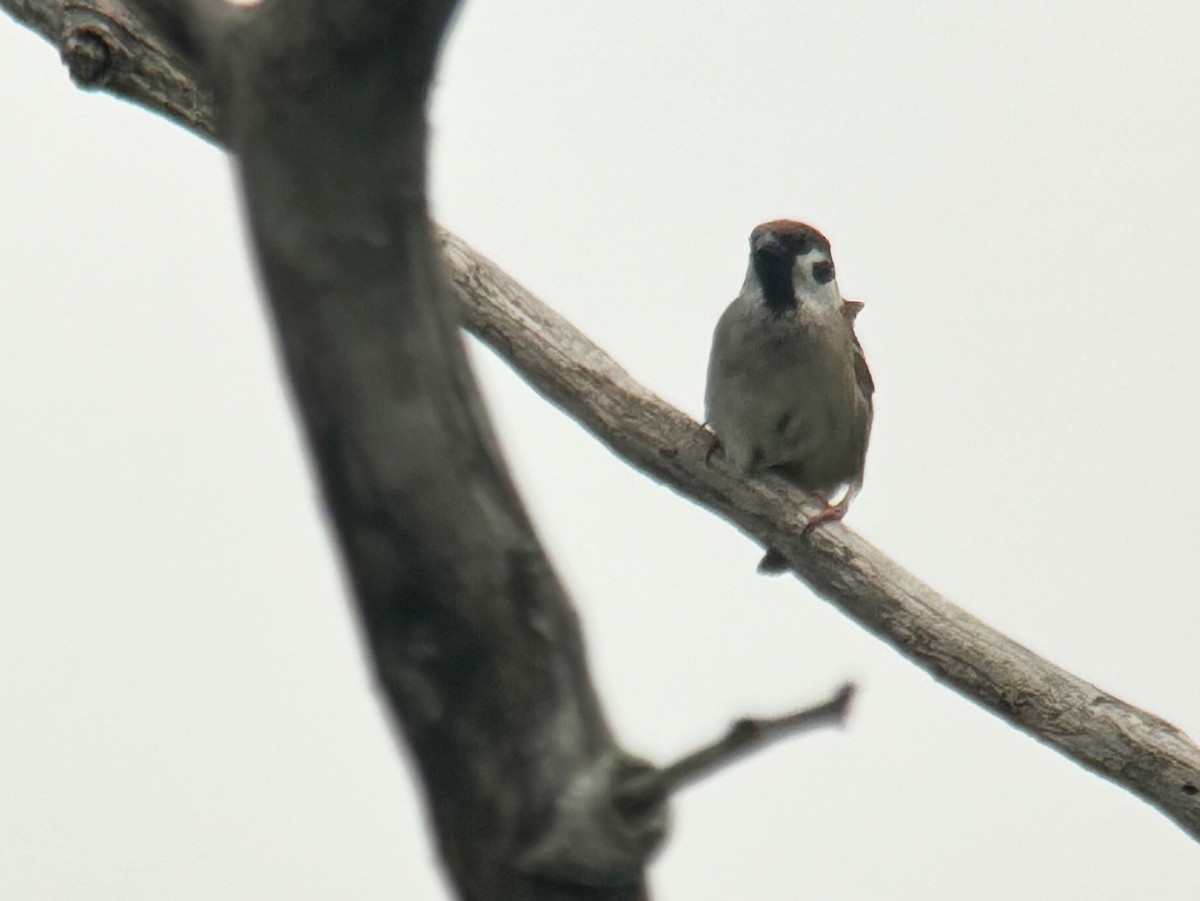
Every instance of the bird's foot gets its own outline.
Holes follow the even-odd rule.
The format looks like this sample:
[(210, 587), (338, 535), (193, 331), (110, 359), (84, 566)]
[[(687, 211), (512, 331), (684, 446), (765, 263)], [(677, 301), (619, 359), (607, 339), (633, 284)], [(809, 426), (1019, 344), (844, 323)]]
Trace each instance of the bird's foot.
[[(840, 520), (845, 516), (851, 495), (844, 497), (834, 505), (821, 493), (813, 492), (813, 496), (823, 504), (823, 509), (811, 517), (802, 529), (801, 534), (806, 539), (810, 537), (813, 529), (825, 523)], [(789, 571), (792, 567), (782, 552), (775, 548), (768, 548), (766, 553), (759, 563), (757, 569), (758, 574), (774, 575)]]
[(810, 537), (813, 530), (822, 524), (843, 519), (848, 509), (853, 494), (849, 491), (837, 504), (831, 504), (825, 496), (814, 492), (815, 497), (823, 503), (825, 508), (809, 519), (802, 531), (802, 535), (806, 538)]

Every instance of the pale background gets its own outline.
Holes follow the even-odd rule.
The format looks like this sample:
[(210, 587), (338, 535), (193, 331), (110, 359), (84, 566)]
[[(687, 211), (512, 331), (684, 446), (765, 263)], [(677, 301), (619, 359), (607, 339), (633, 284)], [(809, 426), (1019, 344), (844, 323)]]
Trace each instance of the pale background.
[[(766, 218), (805, 218), (831, 236), (844, 293), (867, 303), (859, 328), (880, 388), (867, 483), (848, 523), (961, 605), (1074, 672), (1200, 736), (1200, 607), (1195, 596), (1200, 298), (1193, 271), (1200, 256), (1200, 3), (860, 3), (472, 0), (459, 17), (433, 97), (435, 213), (560, 311), (658, 393), (699, 416), (711, 327), (742, 281), (749, 229)], [(176, 126), (106, 96), (79, 93), (42, 39), (0, 20), (0, 899), (433, 899), (445, 897), (413, 787), (371, 687), (251, 278), (226, 157)], [(1163, 816), (951, 693), (791, 580), (755, 577), (758, 549), (728, 526), (629, 469), (482, 351), (474, 357), (527, 502), (581, 612), (596, 680), (622, 742), (661, 762), (713, 736), (739, 713), (772, 713), (822, 697), (846, 676), (863, 684), (850, 729), (798, 739), (754, 758), (678, 798), (674, 832), (651, 876), (658, 899), (1195, 899), (1200, 896), (1200, 848)]]

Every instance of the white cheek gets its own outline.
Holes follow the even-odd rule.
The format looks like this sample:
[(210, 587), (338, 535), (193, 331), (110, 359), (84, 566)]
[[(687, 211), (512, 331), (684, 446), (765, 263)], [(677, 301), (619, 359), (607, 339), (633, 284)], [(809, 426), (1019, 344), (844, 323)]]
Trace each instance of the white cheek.
[(799, 285), (808, 284), (810, 291), (816, 284), (813, 275), (813, 270), (816, 264), (830, 262), (827, 254), (819, 250), (812, 250), (807, 253), (798, 256), (794, 259), (792, 276), (794, 284)]
[(804, 307), (814, 312), (840, 311), (842, 300), (835, 278), (823, 284), (817, 283), (813, 277), (812, 270), (817, 263), (829, 261), (827, 255), (819, 251), (813, 251), (807, 254), (797, 257), (793, 265), (792, 277), (795, 294), (799, 303)]

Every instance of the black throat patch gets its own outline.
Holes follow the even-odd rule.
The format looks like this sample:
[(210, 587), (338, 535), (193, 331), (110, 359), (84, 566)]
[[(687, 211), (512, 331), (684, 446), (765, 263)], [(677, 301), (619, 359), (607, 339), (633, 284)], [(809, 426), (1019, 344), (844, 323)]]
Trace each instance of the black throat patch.
[(753, 265), (763, 292), (766, 306), (778, 315), (795, 309), (797, 305), (792, 282), (793, 255), (765, 249), (753, 254)]

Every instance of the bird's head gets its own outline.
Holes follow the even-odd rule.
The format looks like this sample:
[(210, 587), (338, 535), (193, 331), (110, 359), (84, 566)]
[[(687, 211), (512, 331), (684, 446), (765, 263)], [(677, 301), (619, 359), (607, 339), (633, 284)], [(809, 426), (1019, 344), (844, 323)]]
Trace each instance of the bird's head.
[(787, 220), (775, 220), (755, 227), (750, 236), (750, 264), (746, 285), (756, 287), (761, 293), (763, 303), (778, 314), (794, 309), (801, 303), (838, 307), (841, 303), (829, 241), (820, 231), (804, 223)]

